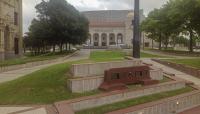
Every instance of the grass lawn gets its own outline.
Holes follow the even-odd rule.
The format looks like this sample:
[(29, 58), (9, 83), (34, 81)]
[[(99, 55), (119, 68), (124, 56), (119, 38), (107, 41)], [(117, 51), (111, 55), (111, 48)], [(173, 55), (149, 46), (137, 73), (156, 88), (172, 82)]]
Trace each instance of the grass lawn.
[(68, 55), (68, 54), (72, 52), (64, 52), (62, 53), (51, 53), (35, 56), (26, 56), (22, 58), (8, 60), (2, 61), (0, 61), (0, 67), (7, 66), (16, 65), (28, 63), (30, 62), (41, 61), (47, 60), (54, 59)]
[(126, 54), (124, 53), (126, 52), (118, 51), (93, 51), (92, 53), (91, 51), (90, 59), (97, 62), (104, 61), (110, 61), (119, 60), (123, 60)]
[(168, 59), (165, 61), (174, 62), (175, 63), (187, 65), (192, 67), (199, 68), (200, 68), (200, 58), (198, 59)]
[(71, 65), (74, 64), (89, 62), (114, 61), (112, 60), (122, 60), (124, 56), (123, 53), (119, 52), (101, 52), (107, 55), (103, 58), (100, 57), (98, 53), (95, 52), (91, 54), (90, 59), (91, 60), (83, 60), (55, 65), (49, 67), (35, 72), (25, 76), (12, 81), (0, 84), (0, 105), (6, 105), (10, 104), (14, 105), (21, 104), (46, 104), (53, 103), (57, 101), (65, 100), (79, 97), (84, 96), (92, 95), (100, 93), (100, 91), (94, 91), (81, 94), (75, 93), (71, 93), (67, 88), (67, 80), (69, 76), (68, 72)]
[(11, 104), (13, 105), (18, 104), (45, 104), (52, 103), (56, 101), (64, 100), (78, 97), (91, 95), (96, 94), (100, 91), (94, 91), (86, 93), (80, 94), (72, 94), (67, 88), (67, 81), (68, 77), (66, 73), (69, 69), (71, 64), (74, 63), (80, 63), (85, 61), (76, 61), (78, 62), (73, 62), (55, 65), (35, 72), (20, 78), (13, 81), (8, 82), (0, 84), (0, 105), (4, 105)]
[(76, 112), (76, 114), (102, 114), (117, 110), (133, 106), (140, 104), (141, 104), (154, 101), (169, 97), (170, 97), (182, 94), (188, 92), (190, 92), (194, 89), (190, 87), (187, 87), (182, 89), (172, 91), (164, 92), (160, 93), (147, 96), (140, 97), (138, 98), (132, 99), (125, 101), (120, 102), (112, 104), (105, 105), (98, 107), (89, 109)]
[[(124, 59), (125, 54), (122, 52), (93, 52), (90, 57), (90, 60), (82, 60), (74, 62), (70, 62), (51, 66), (47, 68), (37, 71), (25, 76), (9, 82), (3, 83), (0, 84), (0, 105), (6, 105), (13, 104), (11, 105), (24, 104), (49, 104), (58, 101), (66, 100), (79, 97), (84, 96), (92, 95), (100, 93), (100, 91), (94, 91), (81, 94), (73, 93), (70, 92), (67, 88), (67, 80), (69, 76), (68, 72), (71, 65), (74, 64), (89, 62), (96, 62), (107, 61), (120, 60)], [(101, 53), (102, 55), (98, 54)]]
[(141, 53), (141, 57), (144, 58), (170, 58), (168, 57), (158, 55), (150, 54), (142, 52)]
[(146, 48), (144, 49), (148, 51), (161, 52), (167, 54), (175, 55), (179, 56), (183, 56), (196, 57), (200, 57), (200, 52), (193, 52), (178, 50), (174, 50), (170, 48), (166, 50), (164, 49), (160, 50), (156, 49)]
[[(92, 53), (91, 51), (90, 59), (96, 61), (96, 62), (103, 61), (108, 61), (119, 60), (123, 60), (126, 55), (126, 53), (122, 51), (93, 51)], [(146, 53), (142, 52), (141, 53), (141, 58), (170, 58), (168, 57), (167, 57), (156, 55)]]

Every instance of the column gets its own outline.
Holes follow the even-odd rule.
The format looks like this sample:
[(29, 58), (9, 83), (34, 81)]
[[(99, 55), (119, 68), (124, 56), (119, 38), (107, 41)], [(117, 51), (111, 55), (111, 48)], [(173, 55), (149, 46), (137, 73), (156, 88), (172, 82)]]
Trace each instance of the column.
[(3, 29), (0, 29), (0, 52), (4, 52), (4, 33)]
[(5, 53), (4, 40), (4, 30), (2, 26), (0, 29), (0, 60), (4, 60), (5, 58), (4, 51)]
[(93, 33), (91, 33), (91, 46), (94, 46), (94, 42)]
[(101, 34), (97, 33), (99, 34), (99, 41), (98, 39), (99, 43), (99, 46), (102, 46), (102, 41)]
[(106, 42), (107, 44), (105, 45), (109, 46), (109, 35), (110, 34), (106, 33), (107, 37)]
[(114, 33), (115, 43), (117, 46), (117, 35), (115, 34)]

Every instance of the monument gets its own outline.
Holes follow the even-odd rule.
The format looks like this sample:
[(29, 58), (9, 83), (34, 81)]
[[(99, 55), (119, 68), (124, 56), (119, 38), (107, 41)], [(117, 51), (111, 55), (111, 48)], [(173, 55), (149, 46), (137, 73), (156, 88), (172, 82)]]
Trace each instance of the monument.
[(114, 90), (127, 89), (127, 86), (125, 85), (137, 84), (148, 85), (157, 84), (160, 82), (157, 80), (152, 80), (150, 76), (150, 68), (147, 66), (135, 66), (133, 67), (128, 67), (116, 68), (110, 69), (105, 71), (104, 76), (104, 82), (101, 84), (100, 89), (102, 90), (111, 91), (109, 90)]

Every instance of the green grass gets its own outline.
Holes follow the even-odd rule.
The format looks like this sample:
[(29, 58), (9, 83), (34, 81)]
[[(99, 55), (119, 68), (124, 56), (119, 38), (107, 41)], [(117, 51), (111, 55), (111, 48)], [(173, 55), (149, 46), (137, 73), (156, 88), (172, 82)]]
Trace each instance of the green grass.
[(90, 59), (96, 62), (105, 61), (110, 61), (119, 60), (123, 60), (126, 54), (124, 53), (126, 52), (118, 51), (93, 51), (92, 53), (91, 51)]
[[(96, 62), (103, 61), (108, 61), (119, 60), (123, 60), (126, 55), (126, 53), (122, 51), (93, 51), (92, 53), (91, 51), (90, 59), (96, 61)], [(141, 53), (141, 58), (170, 58), (168, 57), (167, 57), (156, 55), (146, 53), (142, 52)]]
[(141, 57), (144, 58), (170, 58), (168, 57), (158, 55), (150, 54), (142, 52), (141, 53)]
[(163, 50), (154, 49), (146, 48), (144, 49), (148, 51), (161, 52), (165, 54), (172, 55), (182, 56), (195, 57), (200, 57), (200, 52), (192, 52), (181, 50), (177, 50), (169, 49), (165, 50), (161, 49)]
[(140, 97), (138, 98), (132, 99), (125, 101), (112, 104), (105, 105), (98, 107), (85, 110), (83, 110), (75, 113), (78, 114), (102, 114), (117, 110), (133, 106), (145, 103), (159, 100), (165, 98), (174, 96), (182, 94), (188, 92), (190, 92), (194, 89), (190, 87), (187, 87), (182, 89), (172, 91), (164, 92), (160, 93), (147, 96)]
[(73, 64), (83, 63), (88, 62), (97, 62), (106, 61), (119, 60), (123, 59), (123, 54), (120, 52), (113, 52), (115, 53), (107, 52), (103, 53), (107, 55), (107, 56), (102, 59), (99, 55), (94, 52), (91, 56), (91, 60), (83, 60), (74, 62), (70, 62), (56, 65), (43, 69), (40, 70), (25, 76), (12, 81), (0, 84), (0, 105), (4, 105), (13, 104), (11, 105), (20, 104), (46, 104), (53, 103), (57, 101), (66, 100), (79, 97), (84, 96), (92, 95), (100, 93), (98, 90), (81, 94), (76, 93), (72, 93), (68, 90), (67, 85), (67, 81), (69, 77), (69, 74), (68, 74), (70, 66)]
[(67, 85), (67, 81), (69, 77), (69, 74), (68, 74), (70, 66), (73, 64), (83, 63), (88, 62), (99, 62), (106, 61), (121, 60), (124, 58), (125, 54), (122, 52), (112, 52), (106, 51), (108, 52), (100, 52), (102, 55), (102, 53), (107, 56), (100, 55), (98, 52), (93, 52), (91, 55), (89, 60), (83, 60), (74, 62), (70, 62), (51, 66), (47, 68), (37, 71), (25, 76), (9, 82), (3, 83), (0, 84), (0, 105), (4, 105), (33, 104), (48, 104), (53, 103), (59, 101), (66, 100), (70, 99), (84, 96), (93, 95), (100, 93), (98, 90), (85, 93), (81, 94), (76, 93), (72, 93), (68, 90)]
[(53, 103), (57, 101), (65, 100), (78, 97), (92, 95), (99, 93), (99, 91), (94, 91), (81, 94), (74, 93), (72, 94), (67, 88), (67, 83), (68, 75), (70, 75), (65, 73), (68, 72), (70, 67), (72, 63), (81, 63), (85, 61), (76, 61), (78, 62), (73, 62), (56, 65), (40, 70), (25, 76), (16, 80), (5, 83), (0, 84), (0, 105), (4, 105), (11, 104), (13, 105), (18, 104), (44, 104)]
[(64, 52), (62, 53), (49, 53), (41, 55), (35, 56), (26, 56), (22, 58), (8, 60), (2, 61), (0, 61), (0, 67), (9, 66), (15, 65), (24, 64), (31, 62), (41, 61), (54, 59), (68, 55), (68, 54), (72, 52)]
[(163, 80), (160, 80), (159, 83), (163, 83), (168, 82), (173, 80), (169, 78), (165, 76), (164, 75)]
[(200, 68), (200, 58), (198, 59), (169, 59), (165, 61), (167, 61), (176, 63), (185, 65), (197, 68)]

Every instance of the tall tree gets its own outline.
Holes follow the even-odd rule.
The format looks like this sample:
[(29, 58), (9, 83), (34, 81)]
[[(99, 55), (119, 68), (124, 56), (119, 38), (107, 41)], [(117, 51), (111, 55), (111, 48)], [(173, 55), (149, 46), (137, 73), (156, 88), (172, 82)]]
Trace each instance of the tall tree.
[(37, 13), (38, 13), (37, 17), (38, 18), (33, 20), (32, 24), (29, 29), (28, 36), (29, 37), (33, 39), (40, 44), (41, 41), (43, 46), (52, 46), (54, 51), (56, 45), (60, 47), (60, 51), (64, 50), (63, 49), (63, 45), (68, 43), (73, 45), (80, 44), (86, 41), (87, 39), (89, 29), (88, 24), (88, 20), (77, 10), (65, 0), (52, 0), (46, 1), (42, 0), (42, 2), (36, 6)]

